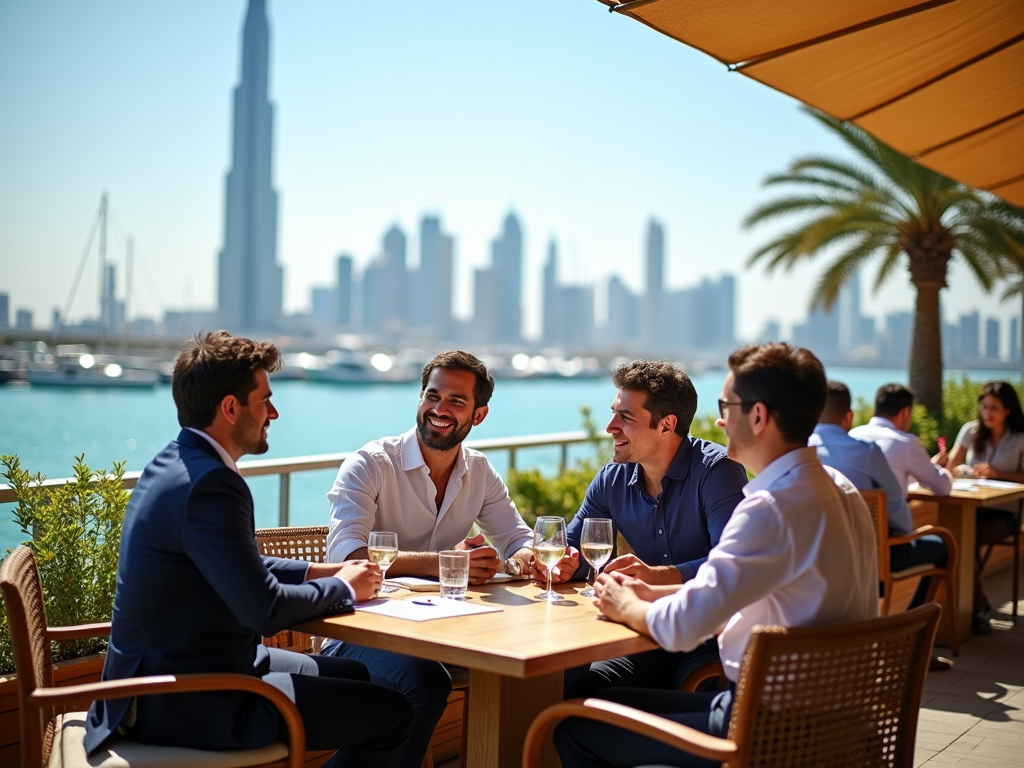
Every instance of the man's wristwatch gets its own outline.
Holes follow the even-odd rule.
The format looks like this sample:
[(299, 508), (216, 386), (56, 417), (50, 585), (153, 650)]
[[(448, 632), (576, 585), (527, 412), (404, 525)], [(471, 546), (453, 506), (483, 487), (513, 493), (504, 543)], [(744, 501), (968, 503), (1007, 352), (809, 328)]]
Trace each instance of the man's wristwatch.
[(507, 558), (504, 564), (504, 572), (513, 577), (518, 577), (523, 575), (523, 564), (519, 559), (514, 556)]

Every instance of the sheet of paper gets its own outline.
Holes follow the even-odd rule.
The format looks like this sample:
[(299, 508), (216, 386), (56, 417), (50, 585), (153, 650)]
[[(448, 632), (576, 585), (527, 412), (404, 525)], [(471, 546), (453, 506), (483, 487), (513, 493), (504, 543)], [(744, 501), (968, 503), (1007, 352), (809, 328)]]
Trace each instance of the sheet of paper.
[(501, 611), (501, 607), (477, 604), (470, 601), (460, 601), (443, 598), (439, 597), (413, 597), (406, 599), (393, 599), (379, 598), (355, 605), (355, 610), (415, 621), (421, 621)]
[(965, 492), (977, 490), (980, 488), (989, 488), (1003, 490), (1015, 490), (1019, 488), (1019, 484), (992, 479), (978, 478), (959, 478), (953, 480), (953, 490), (961, 491)]
[[(435, 579), (407, 576), (385, 579), (385, 585), (403, 587), (409, 590), (419, 592), (440, 592), (439, 582)], [(502, 573), (498, 573), (493, 577), (488, 579), (486, 583), (500, 583), (518, 580), (529, 578), (525, 576), (514, 577), (508, 574)]]

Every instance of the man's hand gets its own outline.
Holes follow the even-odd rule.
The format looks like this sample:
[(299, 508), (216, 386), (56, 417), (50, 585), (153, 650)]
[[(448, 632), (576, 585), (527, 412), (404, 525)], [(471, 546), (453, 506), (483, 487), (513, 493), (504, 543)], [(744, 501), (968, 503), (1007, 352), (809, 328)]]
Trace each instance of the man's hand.
[(644, 582), (624, 576), (621, 572), (609, 573), (601, 573), (595, 584), (596, 597), (595, 606), (609, 619), (625, 625), (642, 634), (649, 635), (646, 619), (646, 613), (650, 603), (641, 597), (638, 591), (645, 588)]
[[(569, 580), (579, 567), (579, 551), (570, 545), (567, 549), (567, 553), (552, 569), (552, 584)], [(535, 557), (530, 555), (530, 575), (533, 580), (546, 584), (547, 578), (547, 568), (540, 563)]]
[(341, 564), (334, 575), (345, 579), (351, 586), (355, 594), (355, 602), (363, 602), (376, 596), (382, 585), (383, 578), (379, 567), (367, 560), (348, 560)]
[(470, 554), (469, 577), (469, 583), (476, 585), (482, 584), (495, 575), (500, 565), (499, 559), (495, 549), (485, 545), (485, 538), (483, 534), (478, 534), (477, 536), (466, 539), (455, 546), (455, 550), (469, 550)]
[(604, 573), (612, 573), (617, 572), (630, 577), (641, 580), (649, 584), (678, 584), (682, 582), (682, 577), (679, 569), (674, 566), (660, 566), (652, 567), (647, 565), (633, 554), (627, 554), (616, 558), (608, 563), (604, 569)]

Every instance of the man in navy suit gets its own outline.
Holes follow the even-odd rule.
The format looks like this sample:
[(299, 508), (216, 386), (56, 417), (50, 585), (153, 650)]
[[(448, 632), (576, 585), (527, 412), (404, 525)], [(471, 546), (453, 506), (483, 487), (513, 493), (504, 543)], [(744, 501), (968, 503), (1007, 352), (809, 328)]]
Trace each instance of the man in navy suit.
[[(178, 355), (171, 384), (182, 432), (144, 469), (124, 519), (111, 636), (103, 673), (103, 680), (149, 675), (191, 673), (240, 673), (261, 677), (290, 696), (304, 718), (308, 749), (339, 749), (330, 766), (395, 766), (411, 729), (412, 707), (402, 694), (373, 684), (364, 665), (348, 660), (298, 654), (264, 647), (258, 639), (314, 617), (351, 611), (353, 603), (374, 596), (381, 586), (380, 569), (364, 560), (326, 565), (260, 556), (254, 537), (253, 500), (234, 463), (243, 455), (267, 452), (267, 428), (279, 414), (272, 404), (269, 373), (280, 367), (279, 351), (270, 342), (256, 342), (223, 332), (198, 334)], [(138, 697), (93, 703), (87, 723), (86, 749), (93, 752), (111, 733), (124, 732), (139, 742), (207, 749), (259, 748), (286, 734), (282, 717), (266, 699), (240, 691)]]

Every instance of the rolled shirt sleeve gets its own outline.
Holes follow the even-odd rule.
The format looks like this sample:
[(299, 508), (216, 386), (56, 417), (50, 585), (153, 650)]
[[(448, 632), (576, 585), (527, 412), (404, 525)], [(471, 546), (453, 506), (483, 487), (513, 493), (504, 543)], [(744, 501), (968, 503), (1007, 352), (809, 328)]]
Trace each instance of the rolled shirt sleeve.
[(331, 562), (342, 562), (354, 552), (367, 546), (370, 532), (374, 529), (381, 478), (381, 474), (372, 452), (361, 450), (349, 455), (341, 465), (333, 486), (327, 497), (330, 502), (330, 522), (327, 540), (327, 560)]
[(487, 467), (481, 473), (485, 479), (485, 494), (482, 507), (477, 518), (478, 524), (497, 551), (503, 561), (520, 549), (532, 543), (533, 532), (521, 517), (502, 479), (486, 459), (479, 457)]

